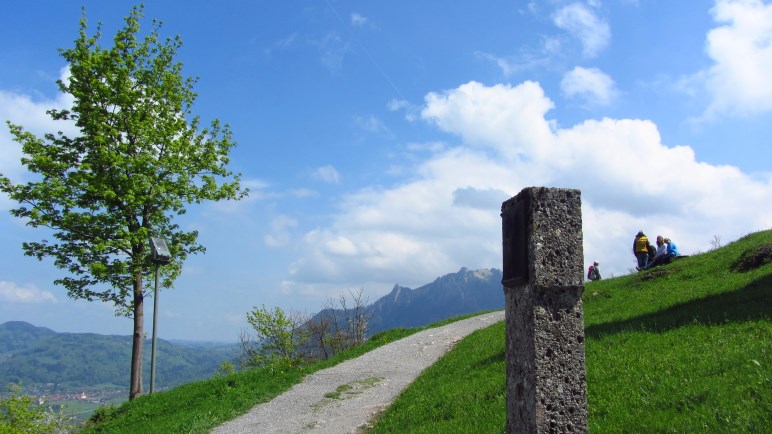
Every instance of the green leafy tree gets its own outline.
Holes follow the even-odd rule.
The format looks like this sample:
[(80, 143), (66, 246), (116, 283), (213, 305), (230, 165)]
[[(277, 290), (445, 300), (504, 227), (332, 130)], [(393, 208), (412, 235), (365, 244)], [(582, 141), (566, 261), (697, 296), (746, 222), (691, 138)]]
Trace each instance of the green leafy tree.
[(4, 434), (41, 433), (67, 432), (67, 428), (71, 427), (68, 419), (54, 413), (48, 408), (34, 403), (33, 397), (21, 393), (21, 384), (11, 384), (9, 387), (10, 395), (0, 400), (0, 433)]
[(71, 298), (112, 302), (117, 312), (133, 318), (133, 343), (131, 367), (130, 400), (142, 393), (142, 349), (144, 337), (144, 300), (153, 277), (148, 241), (150, 234), (166, 238), (173, 257), (171, 264), (162, 268), (162, 287), (170, 288), (187, 256), (206, 250), (197, 241), (197, 231), (183, 231), (174, 221), (192, 203), (243, 198), (248, 192), (240, 187), (240, 177), (228, 169), (230, 149), (235, 145), (230, 128), (216, 120), (207, 128), (199, 129), (199, 117), (192, 114), (195, 79), (182, 77), (182, 64), (173, 60), (182, 44), (180, 37), (160, 39), (161, 23), (154, 20), (151, 33), (139, 38), (142, 7), (135, 7), (115, 35), (111, 49), (101, 47), (101, 25), (93, 36), (88, 36), (85, 12), (73, 48), (58, 50), (69, 65), (70, 78), (57, 82), (61, 92), (71, 95), (75, 101), (70, 109), (47, 111), (54, 121), (74, 122), (79, 134), (71, 138), (60, 132), (40, 138), (9, 122), (10, 133), (23, 149), (22, 163), (32, 175), (33, 181), (16, 185), (0, 173), (0, 190), (20, 204), (10, 213), (25, 220), (29, 226), (49, 228), (52, 239), (23, 243), (24, 254), (41, 259), (48, 256), (67, 274), (54, 282), (65, 287)]
[(300, 362), (303, 358), (301, 350), (309, 338), (304, 325), (309, 319), (298, 313), (287, 314), (280, 307), (275, 307), (273, 311), (268, 310), (264, 305), (260, 308), (254, 307), (252, 311), (247, 313), (247, 320), (255, 333), (254, 339), (247, 333), (242, 333), (240, 340), (242, 351), (240, 366), (245, 367), (274, 366), (290, 366)]

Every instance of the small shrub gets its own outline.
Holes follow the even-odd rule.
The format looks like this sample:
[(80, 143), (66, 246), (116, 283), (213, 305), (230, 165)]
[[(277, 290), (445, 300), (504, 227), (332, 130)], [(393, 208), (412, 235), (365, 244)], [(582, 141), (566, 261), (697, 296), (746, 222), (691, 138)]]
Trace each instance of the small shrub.
[(115, 417), (117, 413), (119, 408), (116, 404), (109, 403), (104, 405), (103, 405), (96, 409), (86, 423), (87, 426), (104, 422), (110, 420)]
[(216, 372), (215, 377), (228, 376), (235, 372), (235, 366), (231, 362), (226, 360), (220, 363)]

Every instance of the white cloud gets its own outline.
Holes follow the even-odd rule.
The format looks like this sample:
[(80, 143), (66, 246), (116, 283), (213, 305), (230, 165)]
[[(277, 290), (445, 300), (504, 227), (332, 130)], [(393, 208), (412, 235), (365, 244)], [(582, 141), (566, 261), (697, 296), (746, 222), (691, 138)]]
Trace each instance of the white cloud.
[(391, 99), (387, 104), (387, 108), (391, 111), (398, 111), (406, 108), (410, 106), (409, 102), (403, 99)]
[(370, 133), (381, 133), (391, 135), (391, 133), (383, 121), (372, 115), (367, 116), (358, 116), (354, 118), (356, 123), (364, 130)]
[(264, 237), (264, 243), (269, 247), (280, 247), (288, 244), (291, 239), (290, 229), (295, 228), (298, 224), (297, 220), (285, 215), (281, 215), (272, 219), (269, 225), (271, 232)]
[(523, 55), (508, 57), (499, 56), (482, 52), (476, 52), (475, 55), (480, 58), (484, 59), (493, 63), (500, 69), (503, 76), (508, 77), (521, 72), (526, 71), (545, 64), (548, 60), (548, 56), (541, 56)]
[(470, 187), (460, 188), (453, 191), (453, 204), (456, 206), (474, 208), (482, 210), (488, 210), (495, 209), (500, 206), (503, 201), (510, 197), (507, 193), (499, 189), (491, 188), (481, 189)]
[(560, 84), (562, 92), (569, 98), (577, 97), (582, 97), (591, 105), (608, 106), (612, 101), (617, 93), (613, 79), (602, 71), (596, 68), (591, 68), (575, 67), (574, 69), (565, 74)]
[[(553, 105), (538, 83), (486, 86), (472, 81), (451, 90), (426, 95), (422, 118), (445, 132), (456, 134), (464, 145), (436, 147), (436, 152), (419, 164), (412, 179), (390, 187), (364, 189), (346, 197), (331, 225), (308, 232), (302, 242), (303, 256), (294, 263), (286, 287), (300, 291), (366, 282), (376, 286), (365, 289), (385, 292), (395, 283), (415, 286), (462, 267), (501, 267), (500, 202), (531, 185), (582, 189), (586, 260), (600, 260), (606, 273), (623, 274), (635, 264), (629, 246), (638, 229), (672, 237), (686, 254), (709, 248), (713, 234), (730, 240), (750, 231), (772, 227), (772, 179), (753, 179), (732, 166), (715, 166), (698, 161), (691, 147), (663, 145), (657, 126), (648, 120), (610, 119), (591, 120), (561, 128), (546, 117)], [(394, 275), (401, 275), (405, 282), (392, 282)]]
[(347, 54), (351, 51), (349, 42), (344, 41), (337, 33), (329, 33), (320, 39), (310, 40), (307, 42), (318, 49), (321, 57), (320, 61), (325, 68), (331, 73), (337, 73), (343, 66), (343, 62)]
[(516, 174), (490, 160), (479, 152), (456, 147), (443, 152), (421, 164), (416, 180), (387, 189), (365, 189), (348, 196), (341, 205), (343, 210), (329, 228), (312, 230), (305, 236), (302, 249), (305, 253), (293, 266), (291, 275), (294, 282), (315, 283), (333, 286), (356, 282), (372, 282), (375, 286), (367, 290), (389, 289), (396, 274), (402, 276), (404, 286), (424, 283), (443, 272), (454, 271), (462, 266), (479, 267), (494, 265), (499, 256), (500, 240), (495, 240), (500, 230), (499, 214), (500, 203), (490, 198), (495, 195), (506, 199), (508, 186), (518, 182)]
[(280, 194), (270, 190), (270, 185), (262, 180), (256, 179), (243, 179), (239, 182), (243, 188), (249, 189), (248, 196), (240, 200), (225, 200), (209, 202), (205, 205), (207, 209), (225, 214), (236, 214), (250, 212), (255, 202), (257, 202), (278, 197)]
[(328, 239), (325, 243), (325, 249), (331, 254), (345, 256), (353, 256), (358, 253), (358, 249), (356, 245), (349, 239), (344, 236), (338, 236)]
[(298, 42), (298, 33), (293, 33), (288, 36), (282, 39), (278, 40), (270, 47), (264, 50), (264, 51), (267, 56), (271, 56), (275, 51), (282, 51), (290, 49), (296, 46)]
[(751, 115), (772, 110), (772, 30), (772, 4), (766, 4), (759, 0), (718, 0), (711, 11), (716, 22), (723, 24), (711, 30), (707, 35), (706, 52), (715, 63), (712, 67), (695, 75), (695, 80), (702, 81), (712, 97), (712, 102), (703, 116), (708, 119), (724, 114), (740, 116)]
[(475, 55), (480, 58), (487, 60), (497, 65), (505, 77), (509, 77), (515, 74), (531, 70), (548, 65), (554, 55), (560, 52), (562, 45), (560, 39), (556, 37), (550, 37), (544, 36), (542, 40), (541, 46), (535, 49), (521, 49), (515, 56), (500, 56), (482, 52), (476, 52)]
[(362, 15), (358, 13), (355, 12), (351, 14), (351, 25), (357, 27), (361, 27), (363, 26), (368, 22), (367, 18)]
[(500, 84), (488, 87), (476, 82), (470, 82), (459, 87), (442, 93), (429, 93), (425, 98), (426, 105), (421, 115), (424, 119), (435, 124), (441, 129), (461, 136), (467, 145), (474, 147), (493, 148), (508, 159), (518, 156), (540, 155), (550, 149), (553, 137), (550, 124), (545, 121), (545, 115), (555, 105), (545, 96), (538, 82), (527, 81), (515, 87)]
[(19, 286), (13, 282), (7, 281), (0, 281), (0, 298), (7, 302), (16, 303), (57, 303), (57, 301), (52, 293), (48, 291), (42, 291), (33, 285)]
[(241, 183), (243, 187), (249, 189), (251, 193), (253, 192), (255, 196), (259, 198), (264, 194), (263, 191), (267, 190), (270, 185), (266, 182), (262, 180), (258, 179), (242, 179)]
[(294, 189), (289, 192), (290, 197), (301, 198), (306, 198), (318, 196), (318, 192), (317, 191), (305, 188), (297, 188), (299, 189)]
[(326, 165), (318, 168), (314, 171), (313, 176), (316, 179), (327, 183), (334, 184), (338, 184), (341, 179), (341, 175), (334, 167), (330, 165)]
[(446, 149), (446, 144), (439, 141), (434, 142), (416, 143), (409, 143), (404, 147), (408, 150), (412, 152), (426, 152), (434, 154), (438, 153)]
[[(541, 35), (541, 43), (537, 46), (526, 48), (520, 48), (515, 55), (502, 56), (481, 51), (474, 53), (477, 57), (493, 63), (499, 68), (505, 77), (510, 77), (516, 74), (542, 67), (549, 67), (557, 55), (563, 54), (570, 38), (575, 38), (582, 47), (582, 55), (586, 58), (595, 58), (608, 46), (611, 39), (611, 34), (609, 24), (597, 15), (593, 9), (600, 7), (600, 2), (591, 2), (586, 5), (576, 2), (563, 7), (554, 12), (551, 17), (554, 25), (559, 28), (566, 31), (569, 36), (563, 34), (555, 35)], [(531, 14), (538, 14), (537, 8), (528, 6)]]
[[(527, 7), (528, 12), (535, 15), (537, 13), (539, 6), (537, 2), (531, 1), (532, 2), (528, 2)], [(521, 14), (526, 12), (520, 11)]]
[(553, 21), (556, 26), (566, 31), (579, 40), (582, 45), (582, 51), (584, 56), (588, 58), (593, 58), (599, 55), (608, 45), (611, 38), (611, 34), (609, 26), (607, 22), (600, 18), (588, 7), (580, 3), (574, 3), (563, 7), (553, 14)]
[(394, 112), (404, 110), (405, 112), (405, 119), (411, 122), (413, 122), (418, 119), (418, 112), (420, 112), (420, 108), (414, 105), (403, 99), (391, 99), (387, 104), (387, 110)]

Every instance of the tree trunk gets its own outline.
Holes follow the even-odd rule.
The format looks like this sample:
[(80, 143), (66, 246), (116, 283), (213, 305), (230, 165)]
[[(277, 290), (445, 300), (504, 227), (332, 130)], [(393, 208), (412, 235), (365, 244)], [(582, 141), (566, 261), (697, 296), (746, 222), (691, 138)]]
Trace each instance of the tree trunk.
[(130, 391), (129, 399), (132, 400), (141, 395), (143, 386), (142, 375), (142, 359), (144, 336), (144, 297), (142, 289), (142, 278), (141, 273), (134, 278), (134, 298), (133, 315), (134, 323), (131, 368)]

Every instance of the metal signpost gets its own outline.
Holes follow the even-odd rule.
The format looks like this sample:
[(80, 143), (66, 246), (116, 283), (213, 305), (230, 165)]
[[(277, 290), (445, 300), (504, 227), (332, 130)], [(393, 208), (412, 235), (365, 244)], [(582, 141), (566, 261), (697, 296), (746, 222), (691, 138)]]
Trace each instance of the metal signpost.
[(171, 260), (171, 254), (165, 240), (159, 237), (151, 236), (149, 241), (152, 253), (152, 260), (155, 265), (155, 281), (154, 298), (153, 321), (151, 356), (150, 385), (150, 394), (154, 393), (156, 349), (157, 329), (158, 296), (159, 278), (159, 269), (160, 265), (167, 265)]

